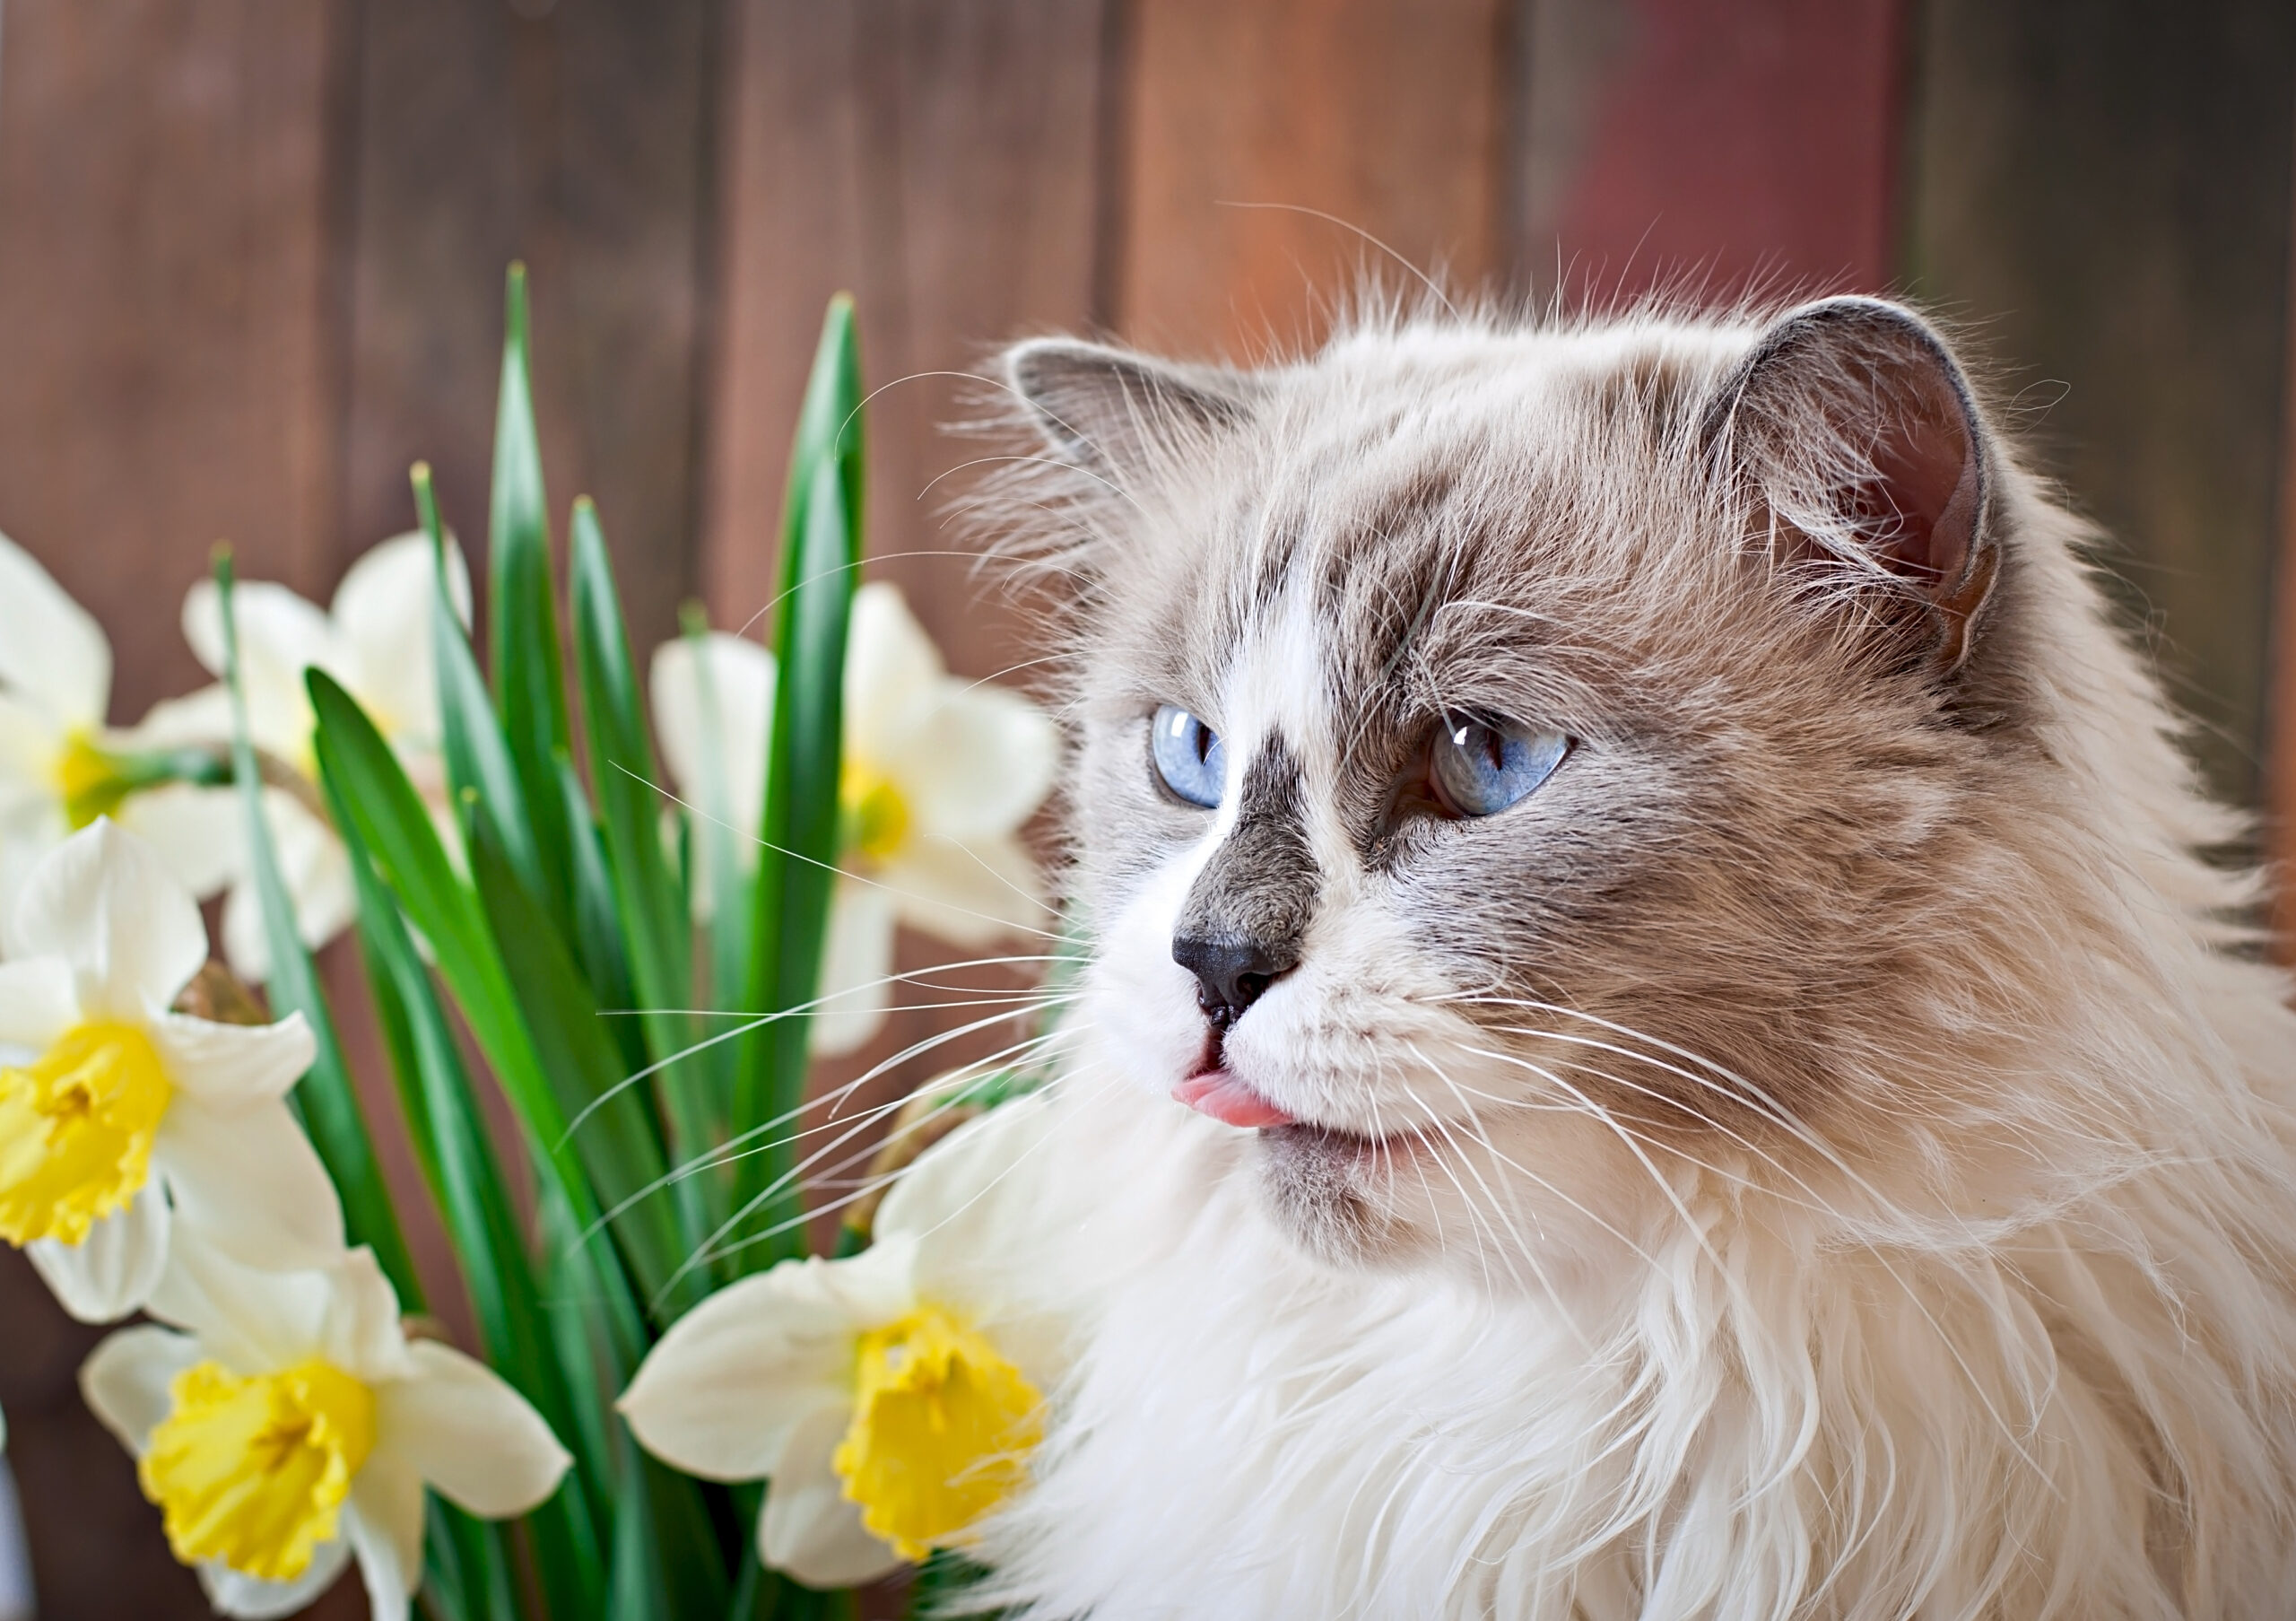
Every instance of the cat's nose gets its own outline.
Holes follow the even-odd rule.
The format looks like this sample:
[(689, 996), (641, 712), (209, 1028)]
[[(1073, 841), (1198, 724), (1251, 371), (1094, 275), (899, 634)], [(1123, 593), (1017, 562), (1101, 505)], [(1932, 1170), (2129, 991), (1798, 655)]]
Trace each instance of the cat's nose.
[(1174, 960), (1193, 973), (1198, 981), (1198, 1002), (1209, 1021), (1224, 1032), (1279, 978), (1299, 961), (1296, 947), (1238, 935), (1208, 936), (1182, 934), (1175, 936), (1171, 948)]

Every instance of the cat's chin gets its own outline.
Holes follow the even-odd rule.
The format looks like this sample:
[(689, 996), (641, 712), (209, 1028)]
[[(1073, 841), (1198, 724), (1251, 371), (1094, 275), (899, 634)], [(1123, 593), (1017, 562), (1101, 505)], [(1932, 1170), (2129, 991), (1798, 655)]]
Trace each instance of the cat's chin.
[(1300, 1121), (1263, 1127), (1257, 1132), (1256, 1156), (1262, 1204), (1278, 1229), (1316, 1258), (1338, 1265), (1388, 1268), (1400, 1264), (1417, 1248), (1412, 1225), (1401, 1218), (1390, 1193), (1396, 1170), (1423, 1146), (1413, 1134), (1377, 1139)]

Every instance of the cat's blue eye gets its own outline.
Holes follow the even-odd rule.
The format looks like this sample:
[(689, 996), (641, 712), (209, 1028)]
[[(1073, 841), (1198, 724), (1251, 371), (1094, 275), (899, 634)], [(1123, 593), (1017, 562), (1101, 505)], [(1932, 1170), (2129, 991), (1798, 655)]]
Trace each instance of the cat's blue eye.
[(1157, 710), (1151, 722), (1152, 758), (1161, 781), (1175, 796), (1190, 804), (1208, 808), (1216, 806), (1222, 797), (1225, 771), (1224, 750), (1220, 738), (1200, 719), (1176, 706), (1166, 704)]
[(1462, 817), (1485, 817), (1509, 807), (1535, 791), (1557, 768), (1570, 747), (1567, 736), (1550, 728), (1489, 724), (1465, 717), (1447, 716), (1433, 746), (1430, 771), (1437, 794), (1446, 807)]

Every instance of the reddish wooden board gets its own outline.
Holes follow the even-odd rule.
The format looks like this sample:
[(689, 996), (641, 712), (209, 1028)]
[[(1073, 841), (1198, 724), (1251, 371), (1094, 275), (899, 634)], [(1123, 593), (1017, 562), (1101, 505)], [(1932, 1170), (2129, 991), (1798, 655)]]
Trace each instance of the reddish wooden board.
[(1599, 303), (1659, 290), (1726, 298), (1753, 291), (1879, 290), (1892, 275), (1903, 0), (1768, 0), (1756, 6), (1724, 0), (1528, 0), (1522, 65), (1521, 132), (1513, 195), (1514, 248), (1533, 287)]
[(1248, 360), (1268, 350), (1318, 342), (1335, 305), (1366, 270), (1388, 286), (1416, 292), (1414, 267), (1474, 289), (1499, 266), (1511, 9), (1499, 0), (1162, 0), (1132, 8), (1114, 312), (1126, 336), (1149, 347)]

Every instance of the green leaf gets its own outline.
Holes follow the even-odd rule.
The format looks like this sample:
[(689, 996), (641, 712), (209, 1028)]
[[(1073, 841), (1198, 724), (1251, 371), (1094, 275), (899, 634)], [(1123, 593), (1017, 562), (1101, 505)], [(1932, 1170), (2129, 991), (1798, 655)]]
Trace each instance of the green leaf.
[(507, 275), (505, 334), (490, 503), (490, 644), (494, 687), (509, 756), (525, 792), (525, 812), (546, 885), (535, 896), (562, 928), (572, 921), (561, 883), (569, 872), (570, 835), (559, 791), (557, 762), (570, 748), (570, 732), (558, 627), (544, 478), (529, 375), (527, 295), (524, 266), (513, 263)]
[(450, 1621), (517, 1621), (519, 1612), (513, 1595), (503, 1527), (479, 1520), (431, 1495), (427, 1498), (425, 1542), (426, 1567), (422, 1599), (425, 1608)]
[[(829, 308), (795, 442), (784, 519), (782, 581), (776, 634), (778, 669), (744, 1008), (770, 1015), (802, 1007), (815, 996), (839, 843), (843, 675), (849, 609), (861, 555), (863, 458), (861, 380), (851, 300), (840, 294)], [(733, 1099), (736, 1132), (787, 1113), (803, 1100), (810, 1019), (778, 1017), (744, 1042)], [(793, 1222), (802, 1206), (802, 1191), (787, 1173), (795, 1162), (794, 1134), (783, 1133), (763, 1152), (740, 1160), (737, 1192), (753, 1200), (770, 1185), (783, 1188), (763, 1205), (770, 1225)], [(793, 1224), (780, 1242), (746, 1246), (743, 1269), (754, 1269), (804, 1247), (802, 1229)]]
[[(587, 985), (555, 933), (516, 885), (486, 829), (479, 828), (469, 850), (472, 869), (537, 1061), (570, 1129), (542, 1142), (557, 1160), (561, 1145), (570, 1140), (598, 1201), (619, 1211), (608, 1224), (642, 1293), (650, 1300), (663, 1295), (690, 1250), (665, 1183), (665, 1159), (641, 1089), (624, 1084), (626, 1075)], [(696, 1270), (680, 1279), (666, 1303), (677, 1311), (697, 1300), (707, 1280)]]
[(316, 1057), (293, 1093), (303, 1123), (341, 1198), (350, 1241), (370, 1247), (406, 1312), (423, 1311), (423, 1294), (382, 1174), (328, 1005), (297, 926), (293, 905), (277, 861), (263, 803), (263, 787), (250, 736), (239, 671), (231, 553), (220, 547), (213, 563), (225, 640), (226, 672), (232, 717), (232, 769), (245, 824), (251, 872), (256, 884), (273, 968), (267, 992), (275, 1013), (301, 1012), (316, 1040)]
[[(606, 545), (592, 503), (585, 497), (574, 504), (571, 525), (572, 588), (575, 649), (594, 790), (637, 997), (648, 1010), (645, 1026), (648, 1052), (658, 1062), (684, 1049), (691, 1026), (680, 1012), (691, 999), (691, 932), (685, 899), (669, 870), (662, 841), (655, 758)], [(703, 1140), (678, 1144), (682, 1152), (700, 1152)]]
[[(578, 1457), (578, 1468), (534, 1516), (541, 1570), (554, 1613), (571, 1613), (604, 1583), (602, 1534), (594, 1498), (610, 1480), (610, 1462), (580, 1418), (580, 1390), (569, 1379), (557, 1354), (502, 1171), (488, 1137), (467, 1068), (396, 902), (386, 888), (367, 841), (374, 822), (360, 814), (359, 795), (366, 781), (344, 740), (356, 730), (323, 710), (317, 746), (332, 812), (344, 837), (358, 894), (361, 939), (378, 1014), (396, 1059), (402, 1102), (436, 1202), (456, 1250), (488, 1360), (525, 1396)], [(323, 675), (312, 673), (315, 702)]]
[[(357, 704), (322, 670), (307, 673), (323, 764), (345, 831), (355, 832), (412, 922), (435, 952), (440, 972), (525, 1130), (539, 1179), (561, 1192), (581, 1231), (591, 1231), (600, 1216), (596, 1198), (568, 1153), (555, 1150), (566, 1136), (566, 1115), (546, 1075), (477, 898), (452, 869), (422, 802), (386, 744)], [(627, 1378), (646, 1347), (643, 1312), (619, 1267), (601, 1266), (598, 1303), (610, 1329), (617, 1378)]]
[[(693, 1037), (691, 924), (684, 888), (672, 874), (663, 843), (654, 754), (606, 545), (593, 505), (584, 497), (574, 503), (571, 529), (574, 645), (595, 794), (621, 940), (625, 947), (646, 1055), (658, 1068), (652, 1082), (674, 1164), (689, 1166), (708, 1154), (717, 1139), (709, 1085), (714, 1072), (708, 1064), (682, 1057)], [(703, 1175), (683, 1178), (675, 1189), (690, 1252), (724, 1215), (711, 1197), (719, 1179)]]
[[(598, 1007), (620, 1012), (632, 1008), (636, 995), (605, 851), (580, 780), (570, 761), (562, 756), (558, 760), (561, 796), (566, 809), (575, 923), (573, 940), (581, 970)], [(624, 1065), (633, 1069), (646, 1067), (647, 1050), (643, 1030), (628, 1018), (606, 1020), (605, 1030)]]
[[(477, 816), (490, 824), (527, 891), (539, 898), (552, 888), (551, 876), (535, 841), (528, 797), (447, 587), (445, 539), (427, 466), (416, 464), (412, 477), (418, 510), (433, 545), (438, 571), (432, 607), (432, 641), (439, 692), (443, 754), (450, 789), (467, 816)], [(550, 785), (553, 800), (558, 791), (554, 778)]]

